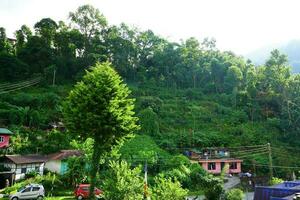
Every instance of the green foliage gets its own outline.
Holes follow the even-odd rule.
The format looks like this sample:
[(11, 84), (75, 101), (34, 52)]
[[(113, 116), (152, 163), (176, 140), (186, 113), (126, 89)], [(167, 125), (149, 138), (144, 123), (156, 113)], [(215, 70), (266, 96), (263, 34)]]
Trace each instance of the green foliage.
[(140, 164), (144, 164), (146, 161), (148, 164), (149, 172), (152, 173), (157, 173), (166, 168), (168, 169), (173, 166), (169, 163), (173, 164), (169, 161), (172, 158), (170, 154), (164, 150), (159, 147), (150, 136), (144, 135), (136, 135), (131, 139), (129, 140), (124, 142), (123, 146), (121, 147), (119, 151), (121, 155), (121, 159), (125, 159), (126, 160), (131, 164), (135, 166)]
[[(91, 137), (98, 140), (103, 140), (100, 142), (109, 147), (116, 139), (133, 131), (138, 128), (135, 124), (137, 118), (132, 116), (134, 115), (133, 108), (133, 102), (135, 101), (127, 96), (130, 94), (129, 90), (115, 71), (111, 67), (109, 63), (98, 64), (94, 67), (90, 69), (92, 70), (86, 74), (81, 82), (77, 83), (74, 88), (70, 93), (64, 105), (64, 116), (66, 125), (72, 133), (78, 134), (84, 138)], [(116, 138), (112, 141), (109, 141), (114, 137)]]
[(20, 60), (14, 56), (6, 53), (1, 53), (0, 51), (0, 67), (1, 65), (0, 72), (0, 80), (4, 82), (9, 82), (13, 80), (21, 80), (28, 77), (29, 76), (28, 65)]
[(228, 200), (243, 200), (244, 198), (244, 194), (242, 190), (238, 189), (232, 189), (228, 191), (227, 191), (225, 195), (225, 199)]
[(10, 187), (5, 188), (2, 192), (5, 194), (9, 194), (14, 193), (19, 189), (28, 185), (32, 183), (36, 183), (41, 184), (44, 186), (46, 194), (46, 196), (50, 196), (55, 195), (55, 192), (60, 190), (64, 188), (59, 176), (59, 175), (54, 174), (52, 173), (48, 173), (48, 174), (41, 176), (42, 175), (38, 175), (34, 177), (23, 180), (17, 183)]
[(152, 190), (152, 199), (158, 200), (163, 199), (181, 200), (185, 198), (187, 196), (188, 190), (183, 189), (179, 181), (174, 181), (170, 178), (165, 178), (162, 176), (158, 176), (157, 178), (156, 176), (154, 180), (155, 184)]
[(224, 191), (223, 188), (223, 182), (220, 178), (216, 177), (214, 177), (211, 175), (207, 176), (205, 176), (202, 181), (203, 186), (204, 190), (204, 192), (206, 200), (215, 200), (220, 199), (220, 198)]
[[(138, 129), (137, 123), (137, 118), (133, 116), (134, 100), (128, 97), (130, 92), (126, 85), (122, 82), (121, 78), (111, 67), (109, 63), (98, 64), (95, 67), (91, 68), (91, 71), (86, 73), (82, 81), (76, 84), (74, 88), (69, 94), (64, 104), (64, 121), (66, 126), (75, 137), (85, 139), (90, 137), (94, 139), (91, 175), (91, 186), (90, 190), (93, 191), (96, 180), (96, 176), (99, 166), (100, 156), (111, 149), (114, 144), (127, 135)], [(92, 191), (90, 195), (94, 195)]]
[(14, 129), (15, 134), (12, 139), (12, 144), (11, 146), (14, 153), (25, 154), (35, 153), (37, 152), (45, 154), (55, 153), (63, 149), (68, 149), (70, 146), (69, 142), (70, 138), (70, 137), (63, 132), (57, 131), (59, 130), (54, 130), (46, 132), (44, 132), (41, 130), (33, 130), (26, 128), (22, 128)]
[(157, 137), (159, 133), (159, 120), (157, 115), (153, 110), (151, 107), (149, 107), (141, 111), (138, 115), (138, 116), (140, 120), (141, 127), (142, 127), (140, 132), (143, 134), (146, 134), (152, 136)]
[(270, 185), (276, 185), (284, 182), (284, 180), (280, 178), (275, 177), (272, 177), (271, 181), (270, 179)]
[(109, 200), (119, 199), (130, 200), (143, 200), (143, 179), (141, 176), (141, 167), (136, 167), (130, 170), (130, 165), (123, 161), (120, 162), (116, 161), (111, 161), (109, 164), (109, 171), (105, 174), (105, 178), (103, 178), (103, 189), (105, 198)]
[[(70, 147), (68, 142), (72, 139), (78, 147), (86, 149), (88, 162), (92, 160), (92, 145), (84, 142), (88, 137), (93, 137), (94, 131), (104, 128), (101, 117), (95, 113), (102, 113), (102, 117), (112, 125), (119, 123), (118, 115), (123, 112), (114, 112), (120, 104), (110, 101), (114, 106), (108, 108), (109, 112), (101, 112), (108, 106), (102, 102), (107, 99), (101, 97), (111, 95), (111, 90), (97, 90), (97, 85), (90, 84), (78, 96), (79, 104), (75, 103), (69, 109), (74, 111), (78, 104), (84, 110), (74, 115), (71, 111), (69, 117), (76, 116), (73, 132), (81, 133), (72, 135), (50, 130), (49, 124), (61, 122), (62, 117), (61, 100), (66, 96), (75, 80), (81, 80), (86, 70), (94, 72), (94, 68), (89, 69), (88, 66), (94, 66), (97, 61), (111, 61), (115, 69), (130, 86), (134, 93), (128, 97), (137, 99), (135, 111), (141, 116), (141, 132), (154, 137), (151, 142), (146, 138), (144, 144), (141, 138), (135, 140), (142, 144), (152, 146), (153, 141), (161, 148), (153, 150), (144, 149), (139, 145), (132, 145), (134, 150), (126, 151), (122, 158), (130, 159), (131, 164), (139, 164), (137, 158), (146, 159), (153, 173), (158, 173), (163, 170), (186, 176), (180, 165), (172, 166), (168, 154), (160, 150), (165, 148), (175, 155), (182, 153), (179, 149), (184, 147), (213, 146), (237, 146), (263, 144), (270, 142), (278, 148), (282, 146), (280, 152), (274, 151), (274, 164), (284, 163), (288, 166), (299, 166), (299, 160), (292, 158), (300, 155), (298, 151), (289, 151), (284, 146), (295, 147), (299, 146), (300, 82), (300, 75), (292, 74), (287, 64), (287, 57), (276, 50), (272, 51), (269, 58), (264, 66), (257, 66), (231, 52), (222, 52), (216, 48), (216, 41), (212, 39), (198, 40), (192, 37), (177, 44), (157, 35), (150, 30), (142, 31), (124, 24), (117, 26), (110, 26), (100, 11), (89, 5), (83, 5), (70, 14), (71, 26), (46, 17), (35, 24), (34, 33), (24, 24), (16, 32), (16, 47), (8, 40), (4, 28), (0, 28), (0, 94), (3, 88), (36, 75), (43, 76), (43, 85), (5, 94), (0, 96), (0, 125), (13, 129), (16, 135), (12, 137), (12, 147), (9, 153), (49, 153)], [(244, 163), (249, 163), (254, 158), (260, 165), (267, 162), (265, 155), (254, 156), (244, 159)], [(287, 169), (278, 169), (279, 175), (283, 177), (290, 173)], [(98, 74), (85, 79), (99, 83)], [(48, 86), (52, 83), (54, 70), (56, 71), (56, 87)], [(88, 80), (78, 83), (78, 93)], [(113, 132), (123, 134), (121, 126)], [(260, 168), (257, 174), (263, 174), (266, 169)], [(117, 143), (115, 142), (102, 140), (104, 144)], [(122, 126), (131, 121), (124, 118)], [(101, 104), (98, 109), (94, 109), (97, 103)], [(86, 128), (79, 127), (83, 121)], [(131, 111), (132, 101), (127, 108)], [(93, 95), (85, 95), (92, 90)], [(287, 156), (282, 156), (282, 152), (286, 152)], [(113, 112), (115, 116), (107, 116)], [(105, 135), (113, 135), (105, 131)]]
[(63, 176), (64, 183), (69, 186), (75, 187), (76, 185), (87, 182), (88, 181), (87, 177), (88, 177), (87, 163), (84, 157), (71, 157), (66, 160), (67, 161), (62, 161), (67, 163), (68, 168), (66, 172)]

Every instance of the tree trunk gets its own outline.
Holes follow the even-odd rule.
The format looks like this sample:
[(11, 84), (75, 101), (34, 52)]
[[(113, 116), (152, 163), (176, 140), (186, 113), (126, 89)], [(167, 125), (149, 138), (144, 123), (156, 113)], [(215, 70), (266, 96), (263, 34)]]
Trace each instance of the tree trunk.
[(99, 138), (95, 137), (94, 138), (94, 143), (93, 148), (94, 150), (92, 158), (92, 164), (90, 174), (90, 181), (91, 179), (90, 186), (90, 192), (89, 199), (92, 200), (96, 199), (95, 197), (94, 190), (96, 185), (97, 171), (98, 173), (100, 159), (101, 153), (101, 146)]

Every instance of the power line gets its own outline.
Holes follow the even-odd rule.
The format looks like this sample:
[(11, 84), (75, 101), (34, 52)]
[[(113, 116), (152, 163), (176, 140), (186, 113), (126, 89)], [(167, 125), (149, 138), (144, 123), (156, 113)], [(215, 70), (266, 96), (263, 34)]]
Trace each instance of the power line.
[(17, 83), (13, 84), (8, 84), (4, 86), (1, 86), (0, 84), (0, 90), (4, 90), (16, 88), (27, 84), (31, 84), (32, 83), (40, 80), (42, 78), (40, 77), (36, 77), (38, 78), (33, 78), (33, 79)]
[[(273, 165), (272, 168), (279, 168), (294, 169), (300, 169), (300, 165), (299, 167), (297, 166), (283, 166)], [(262, 167), (269, 167), (269, 165), (267, 164), (255, 164), (255, 166)], [(244, 164), (243, 165), (251, 166), (254, 164)]]
[(32, 82), (28, 83), (15, 87), (11, 88), (7, 90), (1, 90), (1, 87), (0, 90), (0, 94), (3, 94), (11, 92), (22, 89), (29, 87), (30, 87), (37, 84), (41, 82), (42, 78), (41, 78), (39, 79), (38, 79)]
[(196, 148), (208, 150), (219, 149), (229, 149), (227, 150), (234, 149), (240, 149), (244, 150), (243, 149), (247, 150), (247, 148), (253, 148), (264, 147), (268, 147), (265, 145), (253, 145), (251, 146), (246, 146), (230, 147), (210, 147), (194, 146), (190, 146), (178, 147), (174, 147), (162, 146), (162, 148), (167, 149), (183, 149), (181, 150), (190, 149), (198, 149)]

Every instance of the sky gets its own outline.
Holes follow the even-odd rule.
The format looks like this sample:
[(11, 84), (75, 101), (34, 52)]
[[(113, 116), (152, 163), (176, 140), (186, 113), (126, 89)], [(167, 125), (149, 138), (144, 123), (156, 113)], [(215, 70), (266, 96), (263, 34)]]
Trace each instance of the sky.
[(300, 39), (300, 0), (125, 0), (16, 0), (0, 0), (0, 26), (6, 28), (8, 36), (13, 37), (15, 31), (25, 24), (31, 27), (42, 18), (49, 17), (55, 20), (68, 20), (68, 12), (75, 11), (78, 6), (85, 4), (90, 4), (99, 9), (105, 16), (111, 25), (117, 25), (123, 22), (129, 25), (133, 25), (143, 30), (151, 29), (157, 34), (172, 41), (177, 41), (191, 37), (195, 37), (200, 40), (206, 37), (214, 37), (217, 41), (217, 47), (222, 50), (230, 50), (240, 55), (244, 55), (255, 50), (267, 45), (283, 43), (293, 39)]

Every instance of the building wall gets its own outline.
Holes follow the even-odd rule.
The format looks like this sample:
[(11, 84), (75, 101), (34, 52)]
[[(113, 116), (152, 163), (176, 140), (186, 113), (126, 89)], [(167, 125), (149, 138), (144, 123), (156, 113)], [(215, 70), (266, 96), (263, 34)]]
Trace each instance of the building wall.
[[(26, 173), (30, 172), (31, 171), (36, 171), (41, 175), (43, 175), (44, 167), (44, 163), (38, 163), (20, 164), (17, 165), (13, 163), (3, 163), (4, 166), (10, 168), (12, 173), (13, 171), (15, 174), (15, 180), (19, 180), (24, 178)], [(22, 174), (22, 169), (26, 169), (25, 171), (27, 172), (23, 173)]]
[[(221, 166), (221, 162), (224, 162), (226, 164), (231, 164), (229, 163), (233, 162), (237, 163), (237, 168), (235, 169), (229, 169), (225, 172), (228, 173), (236, 174), (241, 173), (241, 162), (231, 161), (226, 161), (210, 160), (212, 161), (206, 160), (208, 161), (204, 161), (200, 163), (204, 169), (210, 173), (215, 174), (220, 174), (222, 170)], [(216, 167), (214, 170), (209, 170), (208, 167), (209, 163), (215, 163)]]
[[(16, 180), (22, 179), (24, 178), (26, 173), (33, 171), (35, 171), (39, 173), (41, 175), (43, 175), (44, 167), (44, 163), (33, 163), (29, 164), (21, 164), (17, 165), (17, 167), (15, 171), (16, 174), (15, 179)], [(26, 172), (24, 173), (23, 174), (22, 169), (23, 169), (26, 168)]]
[(206, 163), (202, 163), (202, 167), (207, 171), (210, 173), (214, 174), (218, 174), (221, 173), (221, 163), (217, 162), (213, 162), (211, 163), (215, 163), (216, 166), (214, 170), (209, 170), (208, 167), (209, 164), (207, 164), (211, 162), (204, 162)]
[(9, 135), (0, 135), (0, 137), (3, 137), (3, 142), (0, 142), (0, 148), (4, 148), (9, 146), (9, 137), (10, 139)]
[(229, 169), (227, 173), (238, 174), (236, 173), (241, 173), (241, 163), (239, 162), (237, 162), (237, 168), (235, 169)]
[(61, 173), (61, 161), (59, 160), (50, 160), (46, 162), (45, 167), (47, 169), (52, 172)]

